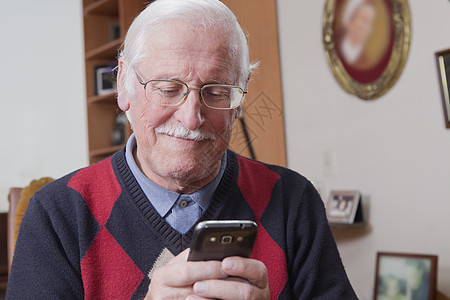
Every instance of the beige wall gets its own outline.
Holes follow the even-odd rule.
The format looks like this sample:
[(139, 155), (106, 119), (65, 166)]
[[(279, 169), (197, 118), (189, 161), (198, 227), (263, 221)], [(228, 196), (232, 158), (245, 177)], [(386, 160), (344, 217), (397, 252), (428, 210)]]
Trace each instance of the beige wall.
[(0, 211), (7, 211), (8, 207), (6, 198), (10, 186), (25, 186), (33, 179), (45, 176), (59, 177), (75, 169), (87, 164), (87, 148), (84, 80), (83, 37), (81, 0), (44, 0), (40, 1), (26, 0), (24, 1), (0, 1), (0, 55), (1, 59), (0, 78), (0, 100), (2, 112), (0, 119), (0, 169)]
[[(322, 51), (321, 32), (321, 19), (325, 1), (302, 1), (278, 0), (279, 27), (288, 159), (288, 165), (321, 185), (325, 193), (335, 189), (361, 189), (369, 212), (369, 228), (365, 230), (350, 230), (337, 232), (339, 249), (350, 278), (361, 299), (370, 299), (374, 283), (376, 251), (390, 251), (439, 254), (438, 288), (450, 296), (450, 130), (445, 129), (434, 56), (435, 51), (450, 47), (450, 4), (446, 1), (432, 1), (410, 0), (413, 32), (410, 55), (404, 71), (398, 82), (388, 94), (373, 102), (364, 102), (342, 91), (329, 70)], [(334, 159), (335, 170), (327, 170), (323, 160)]]

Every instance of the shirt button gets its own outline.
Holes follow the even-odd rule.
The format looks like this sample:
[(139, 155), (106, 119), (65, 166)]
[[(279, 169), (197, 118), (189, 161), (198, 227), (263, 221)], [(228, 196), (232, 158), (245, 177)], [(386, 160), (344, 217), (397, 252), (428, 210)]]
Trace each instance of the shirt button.
[(188, 204), (189, 203), (185, 200), (183, 200), (179, 203), (179, 207), (181, 208), (185, 208)]

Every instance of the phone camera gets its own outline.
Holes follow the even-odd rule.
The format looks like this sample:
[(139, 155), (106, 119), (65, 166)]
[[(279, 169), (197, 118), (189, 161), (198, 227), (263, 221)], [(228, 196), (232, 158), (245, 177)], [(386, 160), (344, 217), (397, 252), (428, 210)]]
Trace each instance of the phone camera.
[(227, 235), (223, 235), (225, 236), (222, 236), (221, 241), (222, 244), (230, 244), (232, 241), (232, 236)]

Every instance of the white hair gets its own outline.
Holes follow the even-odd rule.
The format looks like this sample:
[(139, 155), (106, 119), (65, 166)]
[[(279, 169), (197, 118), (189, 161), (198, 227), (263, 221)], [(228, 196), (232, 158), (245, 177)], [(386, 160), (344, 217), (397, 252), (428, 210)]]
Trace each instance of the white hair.
[(236, 44), (231, 46), (240, 54), (240, 83), (246, 85), (252, 69), (257, 67), (257, 64), (250, 64), (249, 53), (246, 35), (241, 27), (232, 11), (219, 0), (156, 0), (145, 8), (135, 19), (128, 30), (119, 58), (125, 63), (126, 67), (123, 85), (125, 90), (118, 93), (126, 92), (130, 96), (134, 96), (134, 86), (136, 78), (133, 69), (145, 56), (151, 54), (145, 53), (146, 47), (146, 43), (151, 37), (148, 32), (160, 29), (167, 23), (174, 20), (181, 20), (193, 30), (206, 29), (213, 27), (218, 27), (225, 30), (224, 34), (230, 34), (233, 40)]

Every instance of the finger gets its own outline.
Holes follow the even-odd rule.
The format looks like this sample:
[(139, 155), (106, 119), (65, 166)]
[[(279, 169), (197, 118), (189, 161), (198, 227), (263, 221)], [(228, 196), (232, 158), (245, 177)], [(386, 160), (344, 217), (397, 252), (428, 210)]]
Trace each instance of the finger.
[(206, 298), (193, 294), (192, 294), (188, 296), (184, 299), (187, 300), (210, 300), (210, 298)]
[(161, 299), (184, 299), (190, 295), (192, 295), (193, 291), (192, 286), (182, 287), (169, 287), (162, 285), (158, 282), (152, 281), (149, 287), (149, 289), (147, 294), (144, 300)]
[(221, 261), (192, 262), (186, 261), (190, 250), (185, 250), (165, 265), (155, 270), (152, 276), (146, 299), (158, 299), (162, 298), (173, 299), (184, 299), (189, 295), (193, 295), (192, 284), (199, 280), (217, 279), (229, 276), (221, 270)]
[(218, 279), (227, 277), (228, 275), (222, 271), (221, 265), (221, 261), (210, 261), (190, 262), (176, 259), (179, 261), (173, 261), (165, 266), (155, 271), (155, 274), (152, 280), (156, 278), (167, 286), (180, 287), (190, 285), (199, 280)]
[(193, 286), (193, 290), (196, 295), (207, 298), (217, 298), (230, 300), (255, 299), (262, 300), (270, 298), (268, 287), (263, 289), (256, 286), (245, 280), (229, 280), (228, 278), (221, 280), (210, 280), (200, 281), (196, 282)]
[(234, 276), (243, 278), (254, 284), (258, 287), (263, 289), (268, 286), (268, 274), (266, 266), (262, 262), (257, 260), (240, 257), (227, 257), (222, 262), (222, 267), (223, 271), (231, 276)]
[(153, 271), (153, 274), (151, 280), (154, 286), (156, 282), (160, 286), (166, 286), (179, 287), (188, 285), (190, 284), (182, 284), (182, 282), (174, 280), (173, 276), (170, 274), (175, 271), (179, 268), (182, 268), (183, 264), (186, 263), (188, 254), (190, 249), (186, 249), (172, 259), (164, 265), (164, 264)]

